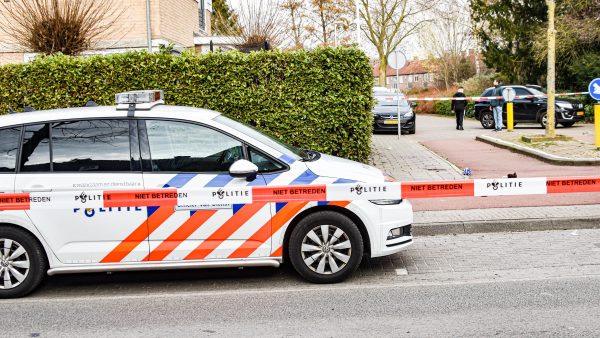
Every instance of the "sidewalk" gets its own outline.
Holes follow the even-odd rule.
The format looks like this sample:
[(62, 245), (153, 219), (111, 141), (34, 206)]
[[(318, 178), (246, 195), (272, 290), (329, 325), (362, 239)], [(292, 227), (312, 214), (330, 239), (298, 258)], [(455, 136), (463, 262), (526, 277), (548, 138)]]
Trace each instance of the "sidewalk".
[[(470, 208), (467, 204), (452, 210), (431, 210), (415, 211), (413, 233), (418, 236), (431, 235), (476, 233), (495, 232), (551, 230), (566, 229), (581, 229), (600, 228), (600, 204), (589, 204), (585, 205), (536, 206), (501, 208)], [(463, 179), (462, 175), (454, 165), (439, 156), (412, 138), (404, 136), (399, 140), (396, 135), (373, 135), (372, 145), (373, 149), (370, 162), (374, 165), (401, 181), (415, 181), (456, 180)], [(451, 202), (445, 199), (444, 203)]]
[(415, 212), (413, 227), (415, 235), (461, 234), (495, 232), (518, 231), (560, 230), (575, 229), (600, 229), (600, 204), (590, 205), (558, 206), (507, 208), (475, 209), (460, 210), (422, 211)]

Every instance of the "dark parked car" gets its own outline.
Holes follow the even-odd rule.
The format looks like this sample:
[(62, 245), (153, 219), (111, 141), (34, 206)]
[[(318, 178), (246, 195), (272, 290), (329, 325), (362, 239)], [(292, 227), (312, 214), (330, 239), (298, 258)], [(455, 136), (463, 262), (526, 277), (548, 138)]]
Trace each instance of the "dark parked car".
[[(374, 131), (393, 131), (397, 132), (398, 128), (398, 120), (397, 116), (398, 108), (398, 100), (386, 100), (385, 98), (397, 97), (396, 93), (384, 96), (374, 96), (377, 101), (373, 109), (374, 121)], [(404, 97), (400, 96), (400, 121), (403, 134), (404, 133), (414, 134), (415, 132), (416, 118), (413, 110), (414, 104), (409, 103)]]
[[(547, 118), (547, 99), (546, 94), (541, 91), (539, 86), (525, 86), (511, 85), (502, 87), (512, 87), (516, 92), (516, 96), (533, 95), (545, 95), (540, 97), (525, 99), (514, 99), (514, 123), (538, 123), (545, 129)], [(572, 127), (576, 122), (584, 120), (584, 104), (570, 99), (556, 98), (556, 116), (555, 121), (565, 127)], [(494, 120), (489, 100), (481, 100), (475, 102), (475, 118), (479, 120), (485, 129), (490, 129), (494, 128)], [(493, 88), (487, 88), (481, 96), (486, 97), (492, 96)], [(506, 112), (506, 102), (503, 106), (503, 120), (507, 121)]]

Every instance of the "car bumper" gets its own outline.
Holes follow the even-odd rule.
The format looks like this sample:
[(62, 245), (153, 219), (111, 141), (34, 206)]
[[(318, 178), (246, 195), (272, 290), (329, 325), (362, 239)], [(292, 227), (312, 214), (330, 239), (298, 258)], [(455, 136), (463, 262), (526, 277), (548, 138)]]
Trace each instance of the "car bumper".
[[(396, 123), (394, 124), (386, 123), (386, 121), (397, 121), (395, 120), (378, 120), (376, 119), (374, 123), (374, 131), (398, 131), (398, 124)], [(415, 118), (411, 119), (401, 119), (400, 124), (401, 122), (401, 129), (404, 131), (409, 131), (415, 129)]]
[(557, 122), (561, 123), (576, 122), (584, 121), (585, 119), (585, 111), (582, 107), (582, 109), (576, 110), (567, 110), (557, 111)]
[[(352, 211), (359, 215), (365, 224), (370, 238), (370, 257), (378, 257), (391, 255), (399, 252), (411, 244), (413, 240), (412, 234), (413, 212), (411, 203), (407, 200), (403, 200), (401, 203), (393, 205), (377, 205), (367, 201), (356, 201), (353, 203), (356, 209)], [(399, 228), (399, 236), (388, 238), (390, 231)]]

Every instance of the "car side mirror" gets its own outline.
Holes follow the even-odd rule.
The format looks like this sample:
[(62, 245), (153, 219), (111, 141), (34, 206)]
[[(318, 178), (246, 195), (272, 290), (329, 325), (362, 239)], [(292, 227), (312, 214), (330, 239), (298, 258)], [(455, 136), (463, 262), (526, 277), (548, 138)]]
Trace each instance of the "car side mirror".
[(252, 181), (257, 178), (258, 168), (255, 164), (244, 159), (240, 159), (232, 164), (229, 169), (229, 173), (231, 177), (238, 178), (244, 178), (248, 181)]

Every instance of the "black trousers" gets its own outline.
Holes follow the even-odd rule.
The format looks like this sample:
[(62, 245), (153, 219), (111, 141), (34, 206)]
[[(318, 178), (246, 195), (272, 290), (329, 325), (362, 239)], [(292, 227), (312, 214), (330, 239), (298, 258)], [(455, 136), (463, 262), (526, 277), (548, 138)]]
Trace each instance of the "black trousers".
[(457, 127), (462, 127), (463, 125), (464, 116), (465, 110), (463, 109), (455, 109), (456, 121)]

